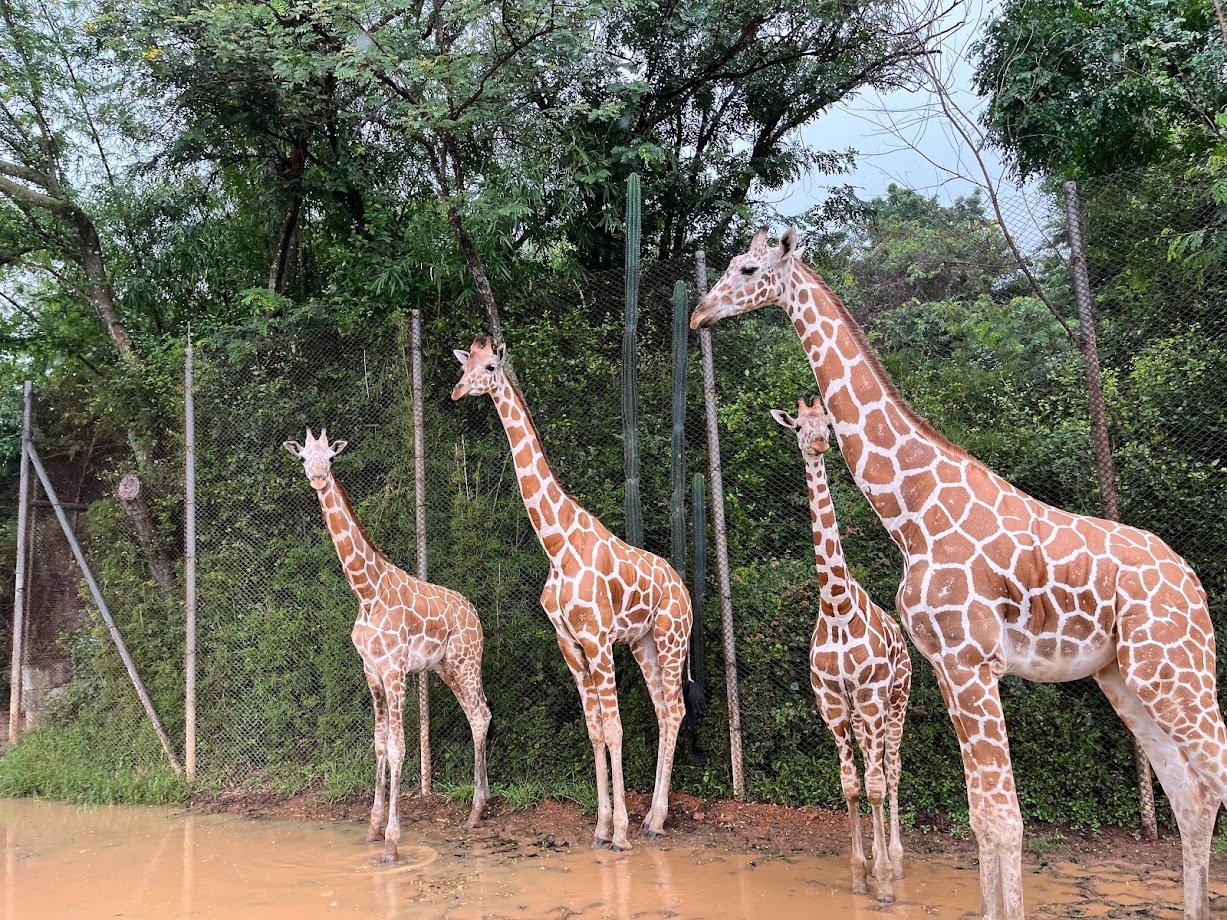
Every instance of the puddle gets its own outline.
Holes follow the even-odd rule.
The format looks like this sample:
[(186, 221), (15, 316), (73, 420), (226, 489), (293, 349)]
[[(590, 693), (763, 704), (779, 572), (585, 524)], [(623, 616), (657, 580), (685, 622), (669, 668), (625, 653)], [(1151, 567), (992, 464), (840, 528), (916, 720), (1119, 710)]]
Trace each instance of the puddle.
[[(397, 918), (583, 918), (621, 920), (648, 918), (783, 920), (794, 917), (960, 920), (978, 908), (977, 870), (971, 857), (912, 857), (905, 863), (909, 878), (895, 884), (898, 902), (889, 906), (849, 894), (849, 867), (846, 858), (769, 857), (741, 851), (641, 845), (628, 854), (555, 846), (551, 840), (513, 840), (501, 836), (494, 824), (476, 832), (442, 829), (427, 837), (406, 826), (398, 866), (382, 867), (377, 862), (381, 847), (364, 843), (365, 825), (254, 820), (228, 815), (192, 815), (167, 809), (78, 807), (19, 799), (0, 799), (0, 920), (52, 917), (190, 918)], [(1126, 866), (1114, 877), (1027, 867), (1025, 883), (1029, 916), (1132, 916), (1131, 898), (1177, 900), (1179, 889), (1148, 890)]]

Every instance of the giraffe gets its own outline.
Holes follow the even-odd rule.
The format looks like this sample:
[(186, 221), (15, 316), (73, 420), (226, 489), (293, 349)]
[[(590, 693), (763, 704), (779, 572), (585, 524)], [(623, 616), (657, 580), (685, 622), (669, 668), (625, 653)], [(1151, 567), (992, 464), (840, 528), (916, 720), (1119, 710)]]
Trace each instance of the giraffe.
[(904, 574), (895, 603), (915, 646), (931, 663), (961, 747), (971, 823), (979, 848), (981, 909), (984, 920), (1023, 920), (1021, 853), (1023, 832), (998, 684), (1005, 673), (1036, 681), (1066, 681), (1092, 676), (1142, 745), (1172, 805), (1183, 843), (1185, 917), (1189, 920), (1208, 920), (1209, 853), (1217, 809), (1227, 796), (1227, 734), (1216, 699), (1215, 640), (1204, 589), (1189, 565), (1156, 536), (1135, 527), (1066, 512), (1026, 495), (941, 435), (902, 399), (847, 310), (819, 275), (802, 262), (794, 227), (772, 248), (762, 228), (692, 313), (691, 328), (708, 327), (721, 319), (777, 303), (784, 308), (801, 339), (833, 423), (843, 459), (904, 557)]
[(507, 372), (504, 344), (495, 347), (489, 338), (477, 337), (468, 351), (454, 351), (464, 370), (451, 399), (490, 394), (510, 444), (521, 495), (536, 534), (552, 565), (540, 601), (556, 632), (558, 645), (579, 691), (594, 755), (598, 805), (594, 846), (630, 850), (622, 770), (622, 731), (616, 690), (613, 649), (614, 643), (628, 644), (644, 676), (659, 724), (658, 755), (653, 798), (642, 827), (649, 841), (663, 833), (675, 745), (683, 714), (682, 671), (693, 619), (689, 593), (675, 570), (661, 557), (628, 544), (611, 533), (561, 486), (547, 459), (525, 401)]
[[(892, 880), (904, 877), (898, 815), (898, 785), (901, 773), (900, 748), (911, 682), (911, 664), (901, 628), (868, 595), (846, 568), (835, 512), (825, 470), (825, 455), (830, 445), (830, 420), (816, 398), (811, 406), (799, 398), (796, 417), (778, 409), (770, 412), (778, 423), (795, 434), (805, 462), (821, 608), (811, 640), (810, 680), (820, 713), (835, 738), (841, 765), (841, 781), (849, 812), (852, 851), (851, 862), (854, 894), (867, 894), (866, 867), (860, 824), (860, 783), (854, 754), (853, 737), (860, 748), (865, 766), (865, 788), (872, 807), (874, 872), (880, 901), (894, 901)], [(889, 791), (890, 829), (888, 846), (883, 811)]]
[(374, 546), (354, 512), (346, 491), (331, 469), (331, 460), (345, 448), (347, 441), (329, 442), (324, 428), (316, 440), (308, 427), (305, 446), (289, 440), (282, 445), (302, 461), (308, 478), (318, 497), (326, 523), (346, 577), (359, 602), (359, 613), (351, 633), (373, 701), (375, 718), (376, 786), (366, 842), (385, 841), (382, 863), (397, 861), (400, 830), (398, 802), (400, 777), (405, 751), (403, 716), (406, 675), (432, 669), (453, 692), (470, 725), (474, 744), (474, 795), (467, 826), (477, 826), (489, 797), (486, 767), (486, 739), (491, 717), (482, 684), (483, 627), (472, 602), (455, 591), (414, 578), (393, 563)]

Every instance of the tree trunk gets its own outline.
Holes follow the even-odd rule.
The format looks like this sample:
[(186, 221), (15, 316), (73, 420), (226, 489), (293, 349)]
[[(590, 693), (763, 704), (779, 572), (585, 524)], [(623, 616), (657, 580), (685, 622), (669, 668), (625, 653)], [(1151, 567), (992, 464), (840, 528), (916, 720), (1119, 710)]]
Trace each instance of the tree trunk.
[(89, 298), (111, 339), (121, 360), (128, 364), (136, 364), (138, 356), (119, 318), (114, 299), (114, 294), (107, 275), (98, 235), (88, 216), (75, 208), (71, 218), (76, 229), (79, 259), (90, 283)]
[(165, 604), (173, 604), (176, 596), (172, 564), (158, 545), (152, 517), (144, 498), (142, 485), (138, 475), (130, 473), (121, 478), (116, 491), (117, 498), (130, 521), (145, 558), (159, 595)]

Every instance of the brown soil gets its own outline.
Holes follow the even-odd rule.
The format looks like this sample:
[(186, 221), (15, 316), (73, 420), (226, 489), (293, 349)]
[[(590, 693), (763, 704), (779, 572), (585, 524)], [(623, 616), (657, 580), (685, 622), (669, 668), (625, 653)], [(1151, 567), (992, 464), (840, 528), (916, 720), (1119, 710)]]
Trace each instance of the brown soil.
[[(667, 834), (671, 846), (698, 848), (707, 847), (778, 854), (839, 855), (848, 850), (847, 814), (818, 808), (794, 808), (676, 794), (671, 795)], [(1180, 872), (1181, 866), (1180, 840), (1174, 832), (1162, 829), (1158, 842), (1146, 841), (1139, 832), (1110, 826), (1092, 834), (1041, 824), (1029, 824), (1024, 862), (1034, 867), (1061, 866), (1065, 874), (1103, 862), (1137, 864), (1140, 874)], [(318, 793), (306, 792), (289, 797), (249, 793), (232, 793), (193, 799), (188, 805), (194, 810), (209, 813), (231, 813), (257, 818), (365, 823), (369, 816), (369, 800), (362, 796), (327, 802)], [(485, 824), (497, 826), (503, 836), (529, 839), (550, 847), (590, 846), (595, 819), (573, 802), (548, 800), (529, 808), (513, 809), (494, 799), (486, 811)], [(401, 822), (406, 831), (417, 825), (463, 828), (469, 806), (437, 797), (402, 794)], [(905, 832), (905, 852), (917, 854), (947, 854), (975, 856), (975, 841), (966, 828), (932, 829)], [(632, 821), (646, 813), (649, 797), (639, 793), (626, 794)], [(1227, 881), (1227, 856), (1212, 857), (1211, 879)]]

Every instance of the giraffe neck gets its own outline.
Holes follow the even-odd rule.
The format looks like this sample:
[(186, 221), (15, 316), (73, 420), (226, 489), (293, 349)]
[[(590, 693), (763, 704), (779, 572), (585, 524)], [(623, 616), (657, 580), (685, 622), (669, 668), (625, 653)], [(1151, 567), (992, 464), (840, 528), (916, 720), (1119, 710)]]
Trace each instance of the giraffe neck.
[(355, 593), (364, 601), (375, 597), (382, 564), (387, 562), (386, 557), (376, 549), (354, 513), (348, 494), (335, 475), (330, 475), (324, 488), (318, 494), (325, 520), (346, 577)]
[(869, 347), (848, 310), (817, 273), (797, 261), (781, 302), (801, 339), (828, 410), (844, 458), (857, 483), (896, 542), (905, 545), (904, 525), (918, 517), (937, 486), (936, 467), (948, 462), (963, 468), (981, 464), (938, 432), (907, 405)]
[(806, 456), (806, 465), (816, 566), (820, 590), (822, 612), (827, 615), (845, 616), (853, 612), (852, 588), (847, 570), (831, 494), (826, 474), (824, 457), (814, 459)]
[(559, 483), (546, 457), (537, 431), (522, 395), (504, 374), (492, 396), (511, 448), (519, 489), (535, 532), (545, 551), (552, 557), (560, 550), (566, 539), (564, 524), (575, 519), (583, 510)]

